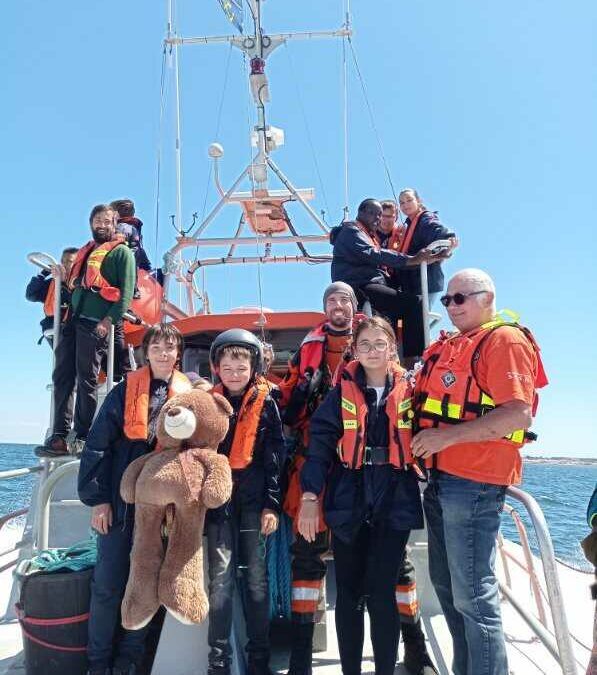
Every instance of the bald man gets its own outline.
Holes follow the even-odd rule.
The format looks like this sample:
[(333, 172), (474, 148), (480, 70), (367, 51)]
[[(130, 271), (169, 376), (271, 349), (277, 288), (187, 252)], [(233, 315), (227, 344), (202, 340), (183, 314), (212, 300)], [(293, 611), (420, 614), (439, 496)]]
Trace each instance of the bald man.
[(441, 338), (425, 351), (423, 367), (416, 378), (413, 454), (425, 461), (430, 470), (430, 481), (425, 493), (424, 504), (428, 527), (430, 575), (452, 635), (454, 650), (453, 671), (455, 675), (508, 675), (508, 667), (499, 603), (498, 584), (495, 572), (496, 539), (507, 486), (521, 482), (521, 464), (520, 447), (535, 436), (528, 431), (536, 403), (536, 389), (547, 384), (537, 345), (530, 331), (511, 319), (505, 319), (496, 313), (496, 291), (492, 279), (483, 270), (467, 269), (459, 272), (450, 280), (446, 294), (440, 299), (458, 332)]

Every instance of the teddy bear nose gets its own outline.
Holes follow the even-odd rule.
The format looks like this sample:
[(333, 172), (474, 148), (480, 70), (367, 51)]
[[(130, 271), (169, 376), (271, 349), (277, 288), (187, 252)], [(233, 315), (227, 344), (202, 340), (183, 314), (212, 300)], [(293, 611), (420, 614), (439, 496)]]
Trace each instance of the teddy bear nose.
[(196, 419), (192, 410), (179, 406), (175, 406), (168, 411), (164, 421), (164, 428), (167, 434), (173, 438), (181, 440), (190, 438), (196, 430)]

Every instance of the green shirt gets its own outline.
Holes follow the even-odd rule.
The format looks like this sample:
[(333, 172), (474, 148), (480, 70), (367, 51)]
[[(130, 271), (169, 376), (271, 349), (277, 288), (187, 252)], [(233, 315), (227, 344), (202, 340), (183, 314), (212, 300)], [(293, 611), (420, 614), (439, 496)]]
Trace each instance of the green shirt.
[(121, 298), (116, 302), (110, 302), (102, 298), (98, 293), (80, 288), (76, 288), (73, 292), (71, 302), (74, 315), (100, 321), (108, 316), (114, 323), (118, 322), (129, 307), (133, 297), (136, 277), (136, 266), (133, 252), (124, 244), (116, 247), (105, 256), (100, 269), (102, 275), (109, 284), (121, 290)]

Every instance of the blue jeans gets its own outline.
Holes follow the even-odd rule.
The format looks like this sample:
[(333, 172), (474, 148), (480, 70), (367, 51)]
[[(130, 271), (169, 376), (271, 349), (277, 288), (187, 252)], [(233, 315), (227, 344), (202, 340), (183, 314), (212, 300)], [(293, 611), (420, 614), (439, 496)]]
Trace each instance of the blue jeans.
[(143, 659), (146, 637), (150, 626), (134, 631), (123, 629), (120, 624), (120, 608), (128, 579), (133, 531), (133, 521), (130, 517), (125, 523), (117, 522), (111, 527), (106, 535), (98, 535), (98, 555), (91, 586), (90, 614), (88, 624), (89, 634), (87, 652), (90, 666), (94, 668), (108, 668), (114, 661), (123, 666), (133, 663), (139, 664)]
[(454, 650), (453, 675), (508, 675), (508, 667), (499, 601), (498, 584), (495, 572), (496, 542), (505, 496), (506, 487), (472, 481), (434, 470), (424, 496), (424, 507), (428, 528), (430, 576), (444, 613), (452, 637)]

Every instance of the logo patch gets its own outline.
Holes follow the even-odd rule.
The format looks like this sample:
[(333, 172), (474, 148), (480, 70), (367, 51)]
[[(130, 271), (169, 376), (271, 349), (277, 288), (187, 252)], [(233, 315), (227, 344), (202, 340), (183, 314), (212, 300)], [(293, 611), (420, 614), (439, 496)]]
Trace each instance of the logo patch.
[(446, 388), (450, 387), (456, 382), (456, 378), (453, 372), (451, 371), (447, 371), (441, 378), (443, 383)]

